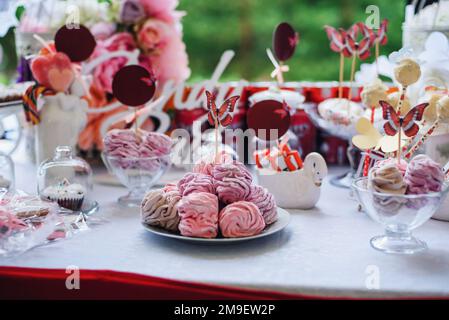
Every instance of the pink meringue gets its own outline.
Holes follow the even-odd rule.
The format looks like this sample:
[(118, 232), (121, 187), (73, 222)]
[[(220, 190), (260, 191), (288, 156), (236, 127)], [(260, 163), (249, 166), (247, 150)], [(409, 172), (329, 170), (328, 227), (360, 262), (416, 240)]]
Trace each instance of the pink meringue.
[(214, 166), (212, 171), (213, 181), (219, 200), (226, 204), (238, 201), (245, 200), (250, 193), (252, 178), (251, 174), (244, 165), (238, 162), (233, 163), (228, 163), (218, 164)]
[(194, 166), (192, 170), (192, 172), (196, 173), (200, 173), (210, 175), (212, 175), (212, 171), (213, 167), (217, 164), (224, 163), (231, 163), (234, 161), (231, 155), (227, 153), (224, 150), (219, 153), (219, 156), (215, 158), (215, 156), (213, 155), (204, 158), (198, 161)]
[(179, 180), (177, 186), (183, 197), (191, 193), (200, 192), (205, 192), (215, 194), (215, 190), (213, 182), (212, 177), (208, 175), (199, 173), (187, 173), (183, 178)]
[(157, 189), (148, 192), (145, 196), (141, 205), (141, 216), (142, 222), (152, 226), (156, 226), (171, 231), (177, 231), (180, 219), (178, 212), (178, 203), (182, 197), (177, 190), (165, 192), (161, 189)]
[(380, 160), (375, 163), (372, 169), (378, 169), (384, 166), (389, 165), (391, 164), (396, 166), (397, 168), (402, 174), (404, 176), (407, 169), (408, 164), (404, 159), (400, 159), (399, 163), (397, 159), (398, 158), (388, 158), (386, 159)]
[(219, 215), (219, 225), (222, 235), (229, 238), (240, 237), (246, 237), (258, 234), (265, 228), (265, 223), (261, 213), (257, 206), (253, 203), (245, 201), (239, 201), (228, 205), (222, 209)]
[(378, 167), (374, 167), (370, 170), (369, 179), (369, 187), (375, 191), (380, 193), (395, 194), (405, 194), (406, 190), (406, 186), (403, 175), (395, 163), (387, 163), (383, 165)]
[(154, 171), (158, 170), (163, 165), (167, 166), (169, 161), (168, 157), (172, 146), (172, 140), (166, 135), (154, 132), (150, 132), (139, 130), (137, 135), (134, 130), (128, 129), (114, 129), (109, 131), (104, 140), (104, 149), (107, 155), (115, 157), (114, 164), (124, 169), (133, 168)]
[(178, 205), (178, 212), (181, 219), (178, 228), (182, 235), (191, 237), (210, 238), (216, 238), (218, 231), (218, 199), (216, 195), (204, 192), (200, 192), (198, 193), (192, 193), (182, 198)]
[(139, 150), (141, 156), (146, 157), (152, 157), (168, 155), (170, 152), (172, 146), (172, 142), (171, 138), (164, 134), (156, 132), (145, 132), (142, 136), (142, 142)]
[(168, 183), (163, 187), (163, 191), (166, 192), (173, 191), (177, 190), (179, 193), (178, 188), (176, 183)]
[(253, 203), (258, 207), (264, 219), (266, 225), (274, 223), (277, 219), (277, 209), (274, 197), (271, 193), (269, 193), (267, 189), (257, 185), (252, 185), (251, 190), (249, 195), (246, 199), (246, 201)]
[(404, 180), (407, 185), (407, 194), (423, 194), (431, 192), (437, 192), (441, 191), (444, 180), (444, 174), (440, 165), (436, 162), (426, 155), (418, 155), (411, 160), (409, 164), (405, 175)]
[(139, 155), (139, 146), (140, 140), (133, 131), (129, 130), (114, 129), (109, 131), (104, 139), (105, 151), (110, 155), (125, 158), (135, 157), (136, 159)]

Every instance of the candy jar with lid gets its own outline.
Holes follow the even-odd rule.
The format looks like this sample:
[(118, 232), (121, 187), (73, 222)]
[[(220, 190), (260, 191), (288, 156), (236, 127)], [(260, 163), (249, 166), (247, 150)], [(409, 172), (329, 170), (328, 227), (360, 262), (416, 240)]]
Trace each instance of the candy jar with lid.
[(7, 192), (14, 189), (14, 182), (15, 178), (14, 171), (14, 166), (13, 162), (9, 156), (5, 154), (1, 153), (0, 154), (0, 197)]
[(94, 204), (90, 199), (92, 188), (92, 170), (89, 164), (82, 159), (73, 155), (72, 148), (68, 146), (59, 146), (55, 148), (54, 158), (43, 161), (39, 167), (37, 175), (38, 185), (38, 191), (39, 195), (42, 199), (57, 202), (62, 208), (74, 211), (81, 211), (90, 210)]

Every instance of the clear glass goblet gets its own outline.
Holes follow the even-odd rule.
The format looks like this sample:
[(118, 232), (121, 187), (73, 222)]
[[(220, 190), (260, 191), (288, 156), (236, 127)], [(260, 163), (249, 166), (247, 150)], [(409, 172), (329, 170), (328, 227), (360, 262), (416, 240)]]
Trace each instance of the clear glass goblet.
[(376, 192), (369, 188), (367, 177), (355, 179), (352, 186), (358, 199), (369, 216), (375, 221), (381, 224), (385, 229), (385, 235), (373, 237), (370, 242), (372, 247), (378, 250), (388, 253), (411, 254), (425, 250), (427, 246), (425, 242), (413, 236), (411, 231), (428, 221), (440, 206), (448, 192), (448, 186), (446, 182), (443, 186), (442, 191), (424, 194), (410, 195), (402, 195), (382, 193)]
[(108, 154), (104, 152), (102, 154), (102, 159), (110, 173), (115, 175), (119, 181), (121, 183), (128, 188), (129, 192), (128, 194), (119, 198), (118, 203), (126, 207), (138, 207), (140, 204), (145, 194), (161, 177), (170, 167), (171, 165), (170, 155), (157, 156), (151, 157), (140, 157), (136, 158), (128, 157), (127, 158), (114, 156)]

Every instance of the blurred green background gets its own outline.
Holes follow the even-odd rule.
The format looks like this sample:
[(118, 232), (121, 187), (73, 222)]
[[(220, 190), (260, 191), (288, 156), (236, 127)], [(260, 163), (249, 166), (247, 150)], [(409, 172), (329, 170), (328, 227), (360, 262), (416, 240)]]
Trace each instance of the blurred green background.
[[(242, 78), (253, 81), (268, 80), (272, 67), (264, 50), (271, 45), (272, 30), (279, 22), (286, 21), (292, 24), (300, 34), (300, 42), (294, 55), (288, 63), (290, 71), (285, 77), (287, 81), (306, 80), (335, 80), (338, 76), (338, 67), (339, 55), (329, 50), (329, 43), (323, 28), (324, 24), (346, 28), (356, 21), (365, 21), (368, 15), (365, 11), (367, 6), (374, 5), (379, 7), (381, 19), (386, 18), (390, 21), (388, 33), (389, 41), (387, 45), (381, 48), (381, 54), (398, 50), (401, 46), (401, 28), (406, 0), (271, 0), (181, 0), (178, 8), (188, 13), (183, 19), (184, 40), (187, 46), (192, 73), (191, 82), (209, 78), (223, 51), (231, 49), (237, 53), (221, 80), (234, 80)], [(3, 61), (0, 68), (0, 82), (7, 82), (14, 78), (15, 59), (13, 35), (11, 30), (6, 37), (0, 40), (4, 51)], [(346, 63), (347, 75), (351, 63)]]

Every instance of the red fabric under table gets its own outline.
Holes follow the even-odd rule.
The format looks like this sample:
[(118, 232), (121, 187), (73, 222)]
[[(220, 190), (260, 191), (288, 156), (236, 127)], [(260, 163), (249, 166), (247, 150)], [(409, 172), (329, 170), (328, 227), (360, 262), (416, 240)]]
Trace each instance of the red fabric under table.
[(106, 270), (80, 270), (80, 290), (68, 290), (65, 285), (66, 279), (69, 275), (62, 269), (44, 269), (9, 267), (0, 267), (0, 299), (168, 299), (190, 299), (194, 300), (219, 299), (310, 299), (315, 297), (296, 295), (274, 292), (249, 290), (222, 286), (209, 285), (189, 282), (178, 281), (130, 273), (119, 272)]

